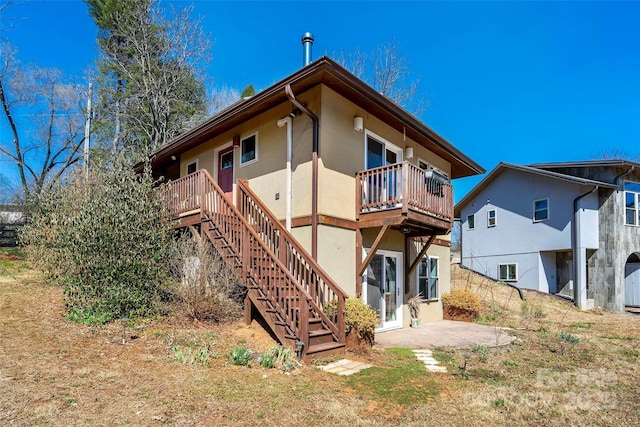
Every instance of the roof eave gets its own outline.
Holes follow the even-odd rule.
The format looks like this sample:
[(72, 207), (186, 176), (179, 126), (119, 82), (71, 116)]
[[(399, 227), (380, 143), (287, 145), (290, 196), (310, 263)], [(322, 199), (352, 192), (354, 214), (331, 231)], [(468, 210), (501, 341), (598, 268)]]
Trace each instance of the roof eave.
[(501, 162), (481, 181), (454, 206), (454, 216), (459, 217), (462, 208), (477, 196), (483, 190), (491, 184), (504, 170), (509, 169), (523, 172), (530, 173), (549, 178), (561, 180), (579, 185), (589, 185), (614, 189), (618, 187), (613, 184), (587, 179), (572, 176), (548, 171), (530, 166), (525, 166)]
[(392, 117), (405, 127), (408, 136), (416, 140), (425, 139), (433, 145), (430, 149), (451, 163), (452, 167), (451, 177), (455, 179), (484, 173), (485, 169), (468, 157), (446, 140), (401, 107), (376, 91), (334, 61), (324, 56), (248, 99), (239, 102), (218, 113), (192, 129), (178, 136), (154, 152), (152, 163), (157, 165), (168, 162), (172, 154), (185, 151), (211, 138), (214, 131), (218, 134), (235, 126), (247, 118), (265, 111), (287, 100), (283, 88), (289, 84), (296, 93), (320, 84), (325, 84), (339, 92), (351, 91), (346, 97), (356, 98), (362, 103), (372, 106), (377, 105), (377, 110), (387, 117), (380, 117), (390, 121)]

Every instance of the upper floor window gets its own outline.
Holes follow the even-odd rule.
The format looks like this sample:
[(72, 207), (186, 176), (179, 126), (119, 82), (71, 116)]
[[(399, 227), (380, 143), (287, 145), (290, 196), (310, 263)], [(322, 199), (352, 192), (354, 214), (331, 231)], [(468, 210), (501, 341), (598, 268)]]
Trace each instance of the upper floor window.
[(197, 169), (197, 159), (196, 161), (188, 164), (187, 167), (187, 174), (189, 174), (194, 173)]
[(625, 225), (640, 226), (640, 183), (626, 181), (624, 184), (625, 194), (624, 192), (625, 202)]
[(371, 169), (383, 166), (386, 166), (402, 162), (402, 149), (367, 130), (366, 135), (366, 169)]
[(439, 261), (438, 257), (431, 257), (425, 256), (420, 262), (418, 269), (418, 292), (421, 293), (424, 299), (436, 299), (440, 296), (438, 295), (439, 275)]
[(258, 144), (257, 133), (256, 133), (242, 139), (240, 144), (241, 152), (240, 164), (244, 165), (258, 160)]
[(495, 209), (492, 209), (487, 212), (487, 226), (490, 227), (495, 227), (497, 223), (497, 213)]
[(467, 226), (469, 230), (471, 230), (475, 229), (475, 215), (473, 214), (467, 216)]
[(534, 207), (533, 218), (534, 222), (545, 221), (549, 219), (549, 198), (534, 201)]
[(498, 279), (502, 281), (518, 281), (517, 267), (517, 263), (506, 263), (504, 264), (498, 264)]

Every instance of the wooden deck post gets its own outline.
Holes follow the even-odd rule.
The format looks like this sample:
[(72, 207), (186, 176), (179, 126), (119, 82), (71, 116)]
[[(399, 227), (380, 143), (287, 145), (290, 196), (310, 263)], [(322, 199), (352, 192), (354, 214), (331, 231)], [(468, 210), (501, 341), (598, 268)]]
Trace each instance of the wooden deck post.
[(246, 325), (250, 325), (253, 319), (252, 313), (253, 305), (249, 296), (247, 295), (246, 294), (244, 301), (244, 321)]

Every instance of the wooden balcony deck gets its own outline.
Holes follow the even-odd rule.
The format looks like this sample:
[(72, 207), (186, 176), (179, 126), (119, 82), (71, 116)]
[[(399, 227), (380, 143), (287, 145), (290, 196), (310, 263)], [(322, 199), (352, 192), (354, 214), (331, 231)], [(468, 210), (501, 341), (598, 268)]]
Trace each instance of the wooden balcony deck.
[(453, 189), (451, 184), (435, 178), (425, 171), (407, 162), (395, 164), (358, 172), (356, 179), (356, 216), (359, 228), (377, 227), (386, 225), (399, 229), (409, 236), (421, 236), (437, 234), (445, 234), (450, 231), (453, 223)]

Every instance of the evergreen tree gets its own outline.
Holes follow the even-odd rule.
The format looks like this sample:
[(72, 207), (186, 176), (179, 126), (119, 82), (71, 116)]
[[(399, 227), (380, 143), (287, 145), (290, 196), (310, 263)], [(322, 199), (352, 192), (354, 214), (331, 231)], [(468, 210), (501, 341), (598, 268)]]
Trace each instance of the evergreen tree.
[(201, 71), (208, 62), (209, 39), (201, 30), (199, 21), (191, 19), (191, 9), (172, 10), (169, 14), (160, 9), (156, 0), (85, 0), (91, 16), (98, 27), (98, 44), (102, 53), (98, 66), (99, 95), (95, 125), (95, 131), (103, 145), (116, 152), (124, 150), (133, 154), (135, 160), (147, 160), (152, 151), (204, 118), (206, 112), (204, 80)]

